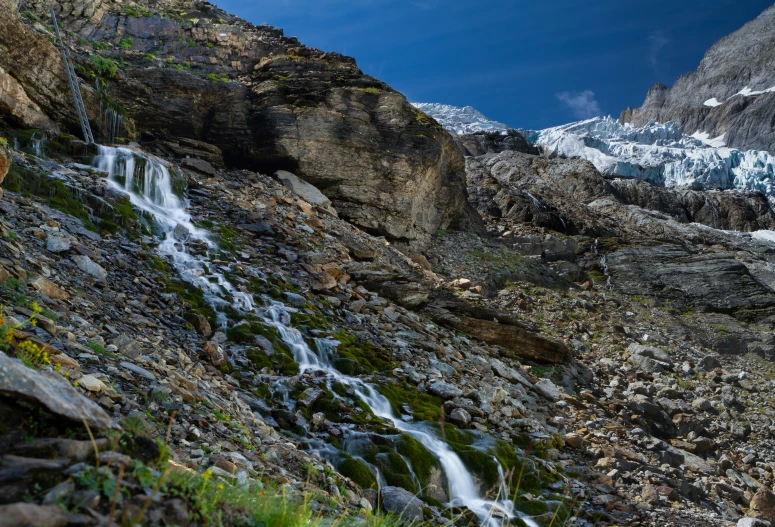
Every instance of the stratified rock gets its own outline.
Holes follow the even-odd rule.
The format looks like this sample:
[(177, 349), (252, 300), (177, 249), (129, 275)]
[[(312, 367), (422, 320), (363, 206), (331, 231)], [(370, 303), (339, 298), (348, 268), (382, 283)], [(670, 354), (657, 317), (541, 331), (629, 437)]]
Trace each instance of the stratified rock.
[(27, 368), (18, 360), (10, 358), (4, 353), (0, 352), (0, 393), (12, 397), (18, 397), (36, 402), (43, 405), (53, 413), (72, 420), (79, 421), (85, 420), (93, 427), (102, 429), (113, 428), (113, 423), (109, 415), (100, 407), (74, 389), (69, 382), (59, 374), (52, 371), (40, 372)]
[(39, 276), (30, 282), (30, 285), (37, 290), (54, 300), (65, 300), (69, 298), (69, 294), (54, 283), (42, 276)]
[(513, 130), (506, 134), (498, 132), (481, 132), (473, 134), (455, 136), (455, 141), (466, 156), (472, 156), (476, 157), (486, 154), (496, 154), (507, 150), (525, 153), (535, 155), (539, 155), (539, 149), (527, 142), (523, 135)]
[(422, 512), (422, 502), (410, 492), (402, 488), (398, 487), (387, 486), (381, 488), (380, 493), (383, 508), (387, 512), (399, 516), (403, 522), (408, 523), (421, 521), (423, 517)]

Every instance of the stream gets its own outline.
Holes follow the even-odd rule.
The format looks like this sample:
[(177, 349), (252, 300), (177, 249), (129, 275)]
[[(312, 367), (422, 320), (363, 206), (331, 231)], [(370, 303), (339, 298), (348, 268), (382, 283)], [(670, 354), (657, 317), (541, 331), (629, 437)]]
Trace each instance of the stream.
[[(496, 500), (489, 500), (479, 494), (473, 476), (456, 453), (444, 441), (432, 434), (420, 423), (406, 422), (395, 415), (389, 401), (370, 384), (359, 377), (344, 375), (333, 366), (329, 358), (334, 354), (337, 341), (330, 339), (317, 339), (316, 351), (310, 348), (300, 331), (290, 326), (290, 314), (294, 309), (276, 301), (265, 299), (266, 306), (257, 308), (252, 295), (239, 291), (220, 273), (214, 271), (207, 263), (207, 256), (194, 254), (186, 249), (187, 244), (197, 245), (208, 250), (216, 247), (208, 232), (196, 226), (188, 212), (185, 200), (174, 193), (171, 174), (163, 163), (132, 148), (100, 146), (92, 165), (108, 174), (109, 185), (129, 195), (132, 205), (153, 218), (157, 235), (161, 239), (158, 249), (160, 254), (169, 258), (182, 279), (202, 289), (206, 299), (219, 314), (218, 323), (225, 327), (227, 320), (220, 307), (231, 306), (241, 312), (254, 314), (276, 330), (292, 351), (301, 372), (321, 372), (330, 380), (346, 385), (379, 417), (389, 422), (398, 430), (412, 436), (429, 450), (438, 460), (445, 473), (448, 484), (449, 506), (464, 506), (477, 515), (483, 526), (498, 527), (507, 518), (521, 517), (529, 527), (538, 527), (537, 523), (515, 510), (513, 502), (508, 499), (508, 492), (501, 469), (501, 487)], [(233, 303), (225, 300), (224, 295), (233, 298)]]

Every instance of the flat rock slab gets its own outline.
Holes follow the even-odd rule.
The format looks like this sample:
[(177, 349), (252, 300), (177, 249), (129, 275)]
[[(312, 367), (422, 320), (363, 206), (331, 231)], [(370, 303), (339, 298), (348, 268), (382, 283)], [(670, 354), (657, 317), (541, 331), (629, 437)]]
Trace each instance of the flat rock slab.
[(100, 429), (116, 428), (110, 417), (100, 406), (81, 394), (65, 379), (57, 373), (51, 371), (45, 372), (39, 372), (26, 367), (20, 361), (0, 352), (0, 394), (34, 401), (44, 406), (53, 413), (75, 421), (86, 421), (90, 426)]
[(388, 486), (381, 489), (382, 505), (386, 512), (398, 515), (404, 522), (419, 522), (423, 520), (422, 507), (423, 503), (410, 492), (402, 488)]
[(143, 368), (128, 362), (121, 362), (120, 365), (126, 369), (136, 374), (149, 380), (156, 380), (156, 376), (151, 372)]
[(90, 257), (85, 255), (76, 255), (71, 257), (72, 259), (80, 270), (98, 280), (103, 281), (106, 279), (108, 274), (106, 270), (99, 265), (92, 261)]

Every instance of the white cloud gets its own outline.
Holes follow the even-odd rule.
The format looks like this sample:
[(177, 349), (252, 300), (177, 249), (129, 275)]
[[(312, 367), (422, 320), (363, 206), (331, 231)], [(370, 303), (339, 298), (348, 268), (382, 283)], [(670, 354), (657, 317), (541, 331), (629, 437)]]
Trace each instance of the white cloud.
[(595, 93), (590, 90), (586, 90), (579, 92), (561, 92), (556, 94), (557, 99), (569, 108), (574, 116), (579, 119), (586, 119), (597, 116), (602, 114), (601, 108), (595, 98)]

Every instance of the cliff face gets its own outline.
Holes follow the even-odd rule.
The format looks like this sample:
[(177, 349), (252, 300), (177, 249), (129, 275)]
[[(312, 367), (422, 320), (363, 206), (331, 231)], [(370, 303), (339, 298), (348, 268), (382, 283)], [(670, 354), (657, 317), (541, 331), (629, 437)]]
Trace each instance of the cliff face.
[[(463, 158), (449, 135), (434, 121), (410, 105), (402, 95), (360, 71), (352, 58), (308, 48), (269, 25), (256, 27), (203, 2), (152, 2), (123, 7), (90, 1), (59, 6), (63, 25), (71, 32), (71, 44), (85, 82), (82, 87), (90, 109), (92, 125), (99, 129), (102, 118), (99, 103), (126, 116), (128, 125), (118, 135), (156, 144), (195, 140), (220, 148), (226, 165), (271, 173), (279, 169), (289, 170), (319, 186), (346, 219), (371, 232), (418, 245), (439, 229), (449, 228), (467, 220)], [(48, 2), (34, 2), (26, 19), (3, 17), (0, 40), (0, 76), (6, 93), (17, 93), (8, 105), (26, 127), (54, 128), (61, 123), (74, 130), (74, 115), (69, 115), (69, 95), (57, 50), (46, 40), (43, 26), (36, 24), (42, 35), (33, 31), (30, 16), (47, 17)], [(29, 44), (20, 43), (19, 35), (28, 35), (42, 51), (28, 56)], [(34, 69), (29, 60), (44, 65)], [(96, 78), (100, 89), (90, 89)]]
[(715, 43), (706, 53), (697, 70), (679, 77), (671, 89), (660, 83), (650, 89), (641, 108), (627, 108), (621, 115), (620, 120), (642, 126), (651, 120), (662, 122), (676, 120), (687, 133), (708, 132), (712, 138), (723, 135), (727, 145), (743, 149), (775, 150), (775, 133), (772, 128), (775, 117), (775, 92), (767, 91), (775, 86), (775, 5), (764, 11), (761, 15), (738, 30)]

